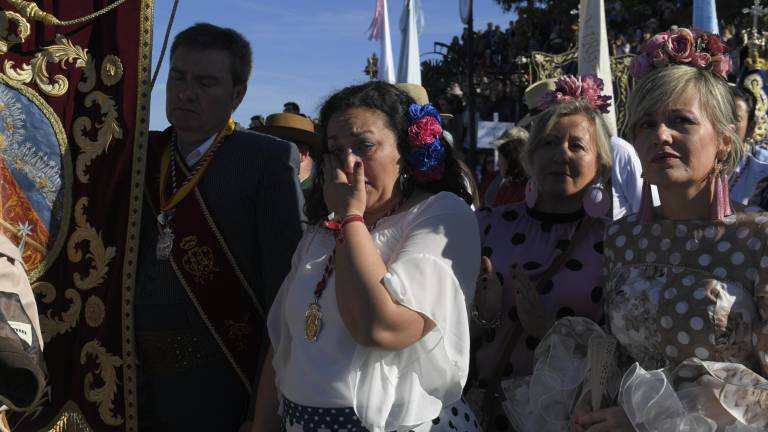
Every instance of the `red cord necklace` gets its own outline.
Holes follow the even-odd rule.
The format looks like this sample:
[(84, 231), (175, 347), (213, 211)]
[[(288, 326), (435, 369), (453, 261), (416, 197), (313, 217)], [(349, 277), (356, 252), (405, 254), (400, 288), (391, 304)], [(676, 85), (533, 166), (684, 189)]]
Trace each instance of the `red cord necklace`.
[[(322, 328), (322, 319), (323, 315), (319, 301), (326, 287), (328, 281), (334, 269), (336, 252), (336, 247), (334, 246), (323, 272), (321, 279), (318, 282), (314, 290), (314, 300), (309, 305), (305, 315), (305, 340), (311, 343), (315, 343)], [(344, 226), (353, 222), (364, 222), (363, 216), (357, 215), (352, 215), (344, 218), (341, 222), (329, 221), (324, 222), (323, 226), (333, 232), (335, 240), (340, 243), (344, 241), (341, 237), (341, 232)], [(367, 226), (369, 232), (372, 232), (381, 220), (394, 214), (402, 205), (408, 199), (404, 194), (397, 204), (392, 207), (384, 216), (371, 225)]]

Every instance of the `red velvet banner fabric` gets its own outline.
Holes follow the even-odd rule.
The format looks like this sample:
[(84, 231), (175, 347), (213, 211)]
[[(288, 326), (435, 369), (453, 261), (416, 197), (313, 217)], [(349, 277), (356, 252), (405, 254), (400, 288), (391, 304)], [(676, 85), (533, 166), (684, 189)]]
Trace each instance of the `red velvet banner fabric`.
[(136, 431), (135, 362), (132, 346), (132, 301), (147, 137), (153, 9), (153, 0), (37, 0), (0, 0), (0, 209), (0, 231), (23, 249), (22, 253), (37, 299), (43, 333), (48, 380), (45, 396), (33, 410), (11, 417), (17, 431)]

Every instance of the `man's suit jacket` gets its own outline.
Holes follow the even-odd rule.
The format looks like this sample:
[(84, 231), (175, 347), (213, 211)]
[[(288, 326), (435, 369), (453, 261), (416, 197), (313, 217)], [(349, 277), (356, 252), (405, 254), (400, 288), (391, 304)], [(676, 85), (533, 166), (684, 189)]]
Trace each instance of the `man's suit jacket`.
[[(158, 235), (158, 226), (145, 194), (138, 261), (134, 318), (139, 366), (139, 423), (141, 430), (235, 430), (244, 419), (249, 405), (249, 395), (194, 306), (167, 260), (157, 260), (155, 252)], [(197, 186), (217, 227), (241, 271), (266, 313), (290, 267), (292, 255), (302, 233), (302, 215), (303, 199), (297, 177), (299, 163), (297, 147), (291, 143), (251, 131), (237, 130), (221, 144)], [(147, 185), (158, 185), (160, 152), (171, 139), (167, 130), (161, 135), (151, 133), (147, 170)], [(188, 332), (192, 342), (184, 342), (178, 347), (153, 343), (141, 334), (175, 334), (179, 329)], [(175, 358), (181, 350), (182, 364), (199, 363), (189, 367), (160, 371), (151, 364), (153, 359)], [(262, 347), (262, 358), (268, 344), (266, 333), (251, 338)], [(217, 414), (212, 416), (185, 415), (202, 407)], [(185, 217), (177, 211), (171, 224)], [(203, 424), (206, 417), (211, 417), (211, 425)], [(159, 190), (147, 190), (156, 197)]]

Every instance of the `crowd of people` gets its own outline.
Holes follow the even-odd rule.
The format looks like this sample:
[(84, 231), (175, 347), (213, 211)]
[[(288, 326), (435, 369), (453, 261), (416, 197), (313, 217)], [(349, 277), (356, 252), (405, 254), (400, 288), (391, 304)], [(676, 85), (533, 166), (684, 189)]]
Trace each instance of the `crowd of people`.
[[(501, 159), (500, 172), (479, 182), (461, 159), (441, 94), (432, 105), (424, 87), (374, 81), (342, 88), (324, 101), (316, 122), (302, 114), (296, 102), (287, 102), (281, 112), (253, 118), (248, 130), (235, 125), (232, 115), (246, 95), (252, 55), (249, 43), (236, 30), (200, 23), (181, 31), (172, 42), (165, 101), (170, 128), (150, 135), (136, 280), (135, 335), (139, 431), (216, 430), (252, 432), (399, 431), (763, 431), (768, 427), (768, 214), (749, 203), (762, 205), (768, 176), (766, 153), (748, 145), (754, 101), (728, 82), (732, 65), (726, 45), (714, 34), (678, 28), (647, 37), (630, 67), (636, 84), (628, 98), (626, 137), (613, 136), (603, 117), (615, 101), (603, 94), (605, 84), (594, 75), (560, 77), (535, 83), (526, 90), (527, 115), (494, 141)], [(522, 30), (512, 25), (507, 33), (491, 25), (478, 41), (491, 51), (489, 61), (499, 66)]]
[[(262, 313), (245, 343), (253, 348), (240, 356), (225, 342), (213, 350), (216, 332), (186, 315), (184, 329), (203, 349), (203, 359), (160, 384), (139, 386), (140, 423), (148, 428), (182, 420), (165, 409), (166, 421), (156, 416), (159, 398), (205, 368), (204, 392), (186, 392), (177, 402), (179, 410), (209, 404), (201, 394), (227, 394), (215, 403), (225, 405), (211, 427), (257, 431), (493, 431), (710, 430), (763, 430), (768, 424), (764, 403), (768, 390), (768, 292), (765, 287), (768, 215), (746, 205), (760, 186), (757, 181), (734, 180), (733, 172), (752, 173), (744, 161), (761, 156), (745, 146), (754, 101), (727, 82), (732, 62), (720, 38), (706, 33), (674, 28), (647, 39), (630, 68), (637, 83), (628, 100), (626, 141), (612, 134), (602, 117), (614, 101), (603, 95), (604, 83), (596, 76), (570, 76), (546, 80), (527, 88), (527, 115), (494, 141), (500, 157), (499, 173), (477, 184), (471, 170), (460, 161), (440, 96), (433, 107), (423, 87), (374, 81), (342, 89), (325, 100), (315, 125), (290, 101), (281, 112), (253, 120), (250, 131), (230, 130), (227, 121), (242, 96), (236, 85), (221, 90), (227, 100), (209, 106), (226, 107), (205, 131), (182, 110), (169, 112), (171, 127), (156, 146), (175, 157), (160, 158), (159, 217), (148, 208), (144, 247), (154, 249), (139, 267), (167, 273), (137, 280), (146, 300), (136, 302), (145, 319), (136, 344), (147, 384), (170, 372), (156, 355), (158, 330), (165, 335), (174, 310), (196, 307), (177, 287), (158, 295), (156, 280), (168, 280), (181, 251), (171, 243), (169, 256), (159, 255), (167, 231), (182, 228), (195, 206), (167, 204), (197, 178), (197, 204), (206, 203), (215, 223), (227, 223), (226, 202), (242, 200), (240, 213), (255, 215), (244, 225), (222, 225), (222, 237), (247, 279), (236, 290), (251, 292)], [(195, 67), (186, 44), (229, 30), (199, 25), (180, 33), (171, 54), (172, 73)], [(198, 102), (194, 86), (179, 76), (177, 85), (169, 86), (169, 105)], [(233, 182), (232, 175), (255, 186), (242, 197), (227, 197), (217, 186)], [(198, 315), (221, 320), (226, 314), (197, 302)], [(183, 179), (162, 180), (176, 163)], [(735, 198), (731, 188), (753, 189)]]
[[(433, 64), (426, 62), (432, 74), (426, 80), (425, 86), (436, 95), (438, 102), (453, 95), (461, 99), (444, 105), (445, 111), (459, 116), (466, 112), (468, 91), (467, 74), (468, 58), (473, 60), (475, 78), (477, 115), (480, 120), (491, 121), (496, 113), (501, 122), (516, 122), (527, 114), (527, 107), (521, 102), (524, 89), (531, 83), (529, 60), (532, 52), (537, 51), (554, 54), (575, 50), (578, 44), (578, 24), (567, 24), (574, 20), (553, 20), (551, 26), (534, 26), (532, 20), (521, 17), (508, 22), (505, 28), (489, 21), (483, 30), (474, 33), (473, 56), (469, 55), (469, 33), (467, 29), (459, 36), (454, 36), (449, 43), (435, 43), (436, 51), (444, 55), (442, 59)], [(615, 56), (638, 53), (642, 45), (653, 35), (665, 29), (667, 22), (675, 22), (674, 9), (659, 11), (659, 19), (651, 18), (638, 27), (630, 23), (622, 10), (606, 10), (607, 32), (610, 55)], [(730, 80), (735, 80), (742, 64), (743, 44), (733, 24), (722, 23), (722, 40), (726, 45), (734, 66)], [(671, 25), (672, 30), (678, 26)]]

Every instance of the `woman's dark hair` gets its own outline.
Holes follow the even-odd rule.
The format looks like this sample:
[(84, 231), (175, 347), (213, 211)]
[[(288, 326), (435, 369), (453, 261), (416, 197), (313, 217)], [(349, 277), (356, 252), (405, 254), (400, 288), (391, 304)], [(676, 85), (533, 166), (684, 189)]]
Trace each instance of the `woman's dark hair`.
[[(320, 109), (319, 128), (321, 139), (321, 150), (323, 154), (328, 154), (327, 128), (330, 120), (335, 114), (345, 112), (354, 108), (365, 108), (380, 111), (385, 115), (388, 127), (393, 131), (397, 139), (397, 146), (401, 157), (403, 174), (405, 174), (404, 194), (408, 195), (417, 187), (425, 191), (435, 193), (442, 191), (452, 192), (469, 204), (473, 203), (471, 193), (467, 190), (460, 166), (453, 152), (446, 151), (445, 168), (442, 178), (436, 181), (425, 183), (416, 183), (413, 176), (409, 174), (405, 155), (409, 153), (408, 130), (410, 123), (408, 112), (410, 105), (416, 103), (413, 98), (393, 85), (380, 81), (371, 81), (364, 84), (346, 87), (328, 98)], [(320, 164), (315, 183), (307, 199), (305, 211), (310, 223), (315, 224), (326, 218), (329, 213), (323, 195), (323, 179), (322, 164)]]
[(748, 126), (753, 126), (755, 121), (755, 106), (756, 104), (754, 95), (750, 92), (743, 88), (738, 86), (731, 86), (731, 92), (734, 98), (743, 100), (747, 107), (747, 111), (748, 115), (746, 120)]

